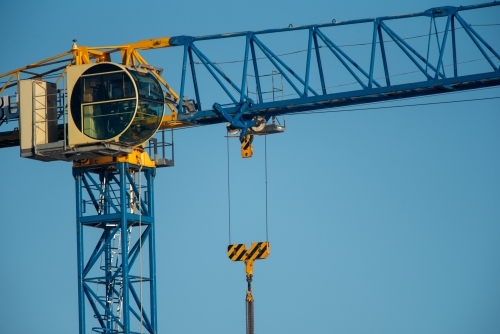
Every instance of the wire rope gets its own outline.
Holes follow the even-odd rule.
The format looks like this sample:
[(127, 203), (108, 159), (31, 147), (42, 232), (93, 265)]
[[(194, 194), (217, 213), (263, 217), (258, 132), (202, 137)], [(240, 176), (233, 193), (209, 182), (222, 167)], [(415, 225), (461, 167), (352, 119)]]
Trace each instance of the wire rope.
[(291, 116), (307, 114), (317, 114), (333, 112), (348, 111), (370, 110), (389, 109), (405, 107), (425, 106), (430, 105), (435, 105), (466, 102), (480, 101), (487, 100), (500, 99), (500, 95), (496, 97), (491, 97), (470, 99), (458, 100), (451, 101), (433, 102), (414, 104), (401, 105), (393, 106), (385, 106), (370, 108), (341, 109), (337, 111), (337, 108), (329, 108), (321, 110), (313, 111), (300, 112), (290, 113)]
[[(413, 71), (405, 72), (391, 75), (389, 75), (389, 78), (393, 78), (399, 76), (407, 75), (410, 74), (419, 73), (422, 71), (418, 70)], [(351, 82), (325, 87), (327, 89), (352, 85), (357, 85), (359, 84), (356, 80), (355, 82)], [(484, 58), (478, 58), (470, 60), (459, 62), (457, 62), (457, 65), (474, 62), (480, 61), (486, 59), (486, 58), (482, 57)], [(282, 95), (285, 97), (296, 95), (296, 93), (290, 93)], [(267, 97), (269, 98), (264, 98), (263, 101), (269, 101), (273, 99), (272, 97)], [(449, 67), (454, 65), (452, 64), (446, 64), (445, 66), (443, 62), (443, 67)], [(385, 78), (385, 76), (380, 77), (374, 78), (376, 80)], [(494, 56), (490, 56), (489, 58), (495, 58)], [(316, 89), (318, 88), (313, 88)]]
[(227, 145), (227, 185), (228, 205), (228, 229), (229, 241), (229, 245), (231, 245), (231, 206), (230, 185), (230, 159), (229, 140), (229, 136), (230, 135), (226, 136)]
[(135, 204), (135, 208), (139, 211), (139, 246), (140, 278), (139, 277), (140, 285), (139, 284), (140, 291), (140, 333), (143, 334), (143, 274), (142, 251), (142, 214), (141, 199), (142, 185), (141, 181), (142, 179), (142, 164), (140, 164), (138, 174), (138, 186), (139, 184), (138, 191), (137, 200)]
[[(339, 47), (345, 47), (362, 46), (371, 45), (373, 42), (366, 42), (362, 43), (348, 44), (339, 45)], [(500, 26), (500, 23), (491, 23), (487, 24), (471, 24), (471, 26), (483, 27)], [(279, 54), (276, 56), (285, 56), (305, 52), (308, 50), (304, 49), (302, 50), (293, 51), (286, 53)], [(214, 64), (227, 64), (243, 62), (245, 60), (235, 60), (231, 61), (214, 62)], [(404, 40), (426, 37), (428, 34), (423, 35), (418, 35), (402, 38)], [(262, 60), (268, 57), (259, 57), (255, 60)], [(454, 30), (462, 30), (464, 27), (458, 27)], [(194, 64), (199, 65), (203, 64), (200, 62), (194, 62)], [(388, 40), (383, 43), (390, 43), (394, 41)], [(5, 84), (7, 81), (0, 81), (0, 84)], [(59, 62), (68, 61), (70, 59), (65, 59)], [(52, 77), (56, 77), (59, 75), (53, 75)], [(445, 31), (439, 31), (440, 34)], [(323, 46), (318, 47), (323, 49)], [(251, 60), (253, 59), (248, 59)]]
[(269, 241), (268, 234), (268, 180), (267, 161), (267, 135), (264, 136), (265, 151), (264, 149), (265, 161), (265, 214), (266, 232), (266, 241)]
[[(226, 138), (227, 162), (227, 185), (228, 207), (228, 227), (229, 245), (231, 245), (231, 203), (230, 180), (230, 159), (229, 138), (232, 136), (227, 135)], [(264, 175), (265, 181), (264, 179), (265, 187), (265, 221), (266, 241), (269, 241), (268, 234), (268, 224), (269, 226), (268, 217), (268, 178), (267, 155), (267, 134), (264, 137)]]
[[(364, 46), (371, 45), (373, 42), (365, 42), (361, 43), (347, 44), (338, 45), (338, 47), (347, 47)], [(307, 52), (307, 48), (299, 50), (283, 53), (276, 55), (279, 57), (283, 56), (287, 56), (300, 53)], [(244, 60), (229, 60), (231, 61), (212, 62), (217, 65), (224, 64), (230, 64), (244, 62)], [(416, 35), (403, 38), (403, 40), (407, 40), (426, 37), (430, 34), (423, 34), (421, 35)], [(500, 23), (496, 24), (471, 24), (471, 26), (499, 26)], [(256, 57), (255, 60), (263, 60), (267, 59), (267, 57)], [(200, 65), (204, 63), (201, 62), (192, 62), (196, 65)], [(393, 40), (388, 40), (383, 43), (393, 43)], [(458, 27), (454, 30), (462, 30), (464, 27)], [(327, 46), (319, 46), (318, 49), (324, 48)], [(444, 33), (444, 31), (440, 31), (436, 33)], [(378, 40), (375, 44), (381, 44)], [(252, 58), (249, 58), (249, 62), (253, 60)], [(430, 35), (435, 35), (435, 33), (431, 33)], [(311, 50), (315, 50), (314, 46)]]

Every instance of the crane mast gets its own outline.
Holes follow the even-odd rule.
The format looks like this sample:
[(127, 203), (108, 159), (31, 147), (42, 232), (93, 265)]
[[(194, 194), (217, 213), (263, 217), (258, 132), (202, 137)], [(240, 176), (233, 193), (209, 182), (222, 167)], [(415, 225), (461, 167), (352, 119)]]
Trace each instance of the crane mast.
[[(89, 328), (96, 333), (158, 333), (154, 208), (154, 180), (157, 168), (173, 166), (173, 152), (169, 155), (164, 148), (173, 148), (173, 137), (168, 138), (168, 131), (179, 128), (224, 123), (229, 133), (240, 137), (242, 158), (252, 157), (252, 136), (282, 133), (285, 127), (276, 122), (277, 116), (321, 109), (335, 110), (341, 107), (470, 90), (500, 85), (500, 54), (497, 48), (478, 33), (466, 19), (466, 12), (499, 6), (498, 2), (456, 7), (449, 6), (437, 7), (418, 13), (302, 26), (203, 36), (178, 36), (150, 39), (124, 45), (96, 47), (79, 46), (75, 39), (70, 50), (0, 75), (4, 82), (0, 89), (0, 127), (0, 148), (18, 146), (22, 157), (43, 161), (72, 161), (75, 182), (78, 270), (79, 331), (86, 334)], [(241, 77), (232, 80), (202, 49), (212, 41), (229, 40), (243, 40)], [(234, 261), (245, 261), (247, 282), (247, 333), (253, 333), (253, 297), (251, 288), (253, 261), (269, 256), (269, 242), (253, 244), (248, 252), (241, 244), (228, 246), (228, 257)], [(148, 63), (141, 53), (146, 50), (179, 48), (183, 50), (180, 82), (174, 85), (164, 79), (162, 69)], [(356, 61), (346, 48), (335, 41), (335, 28), (370, 26), (371, 43), (363, 63)], [(264, 36), (287, 36), (294, 33), (302, 33), (306, 62), (291, 65), (264, 40)], [(446, 27), (440, 32), (429, 30), (427, 47), (416, 47), (391, 24), (396, 21), (408, 21), (426, 17), (435, 28), (438, 20)], [(467, 39), (477, 49), (488, 69), (463, 70), (458, 44)], [(271, 100), (266, 97), (264, 74), (270, 68), (279, 74), (292, 94)], [(328, 85), (336, 79), (331, 64), (335, 64), (348, 72), (357, 87), (349, 90), (334, 90)], [(395, 49), (410, 65), (416, 74), (394, 80), (391, 58)], [(214, 100), (203, 95), (209, 81), (201, 79), (201, 69), (222, 93)], [(431, 48), (431, 37), (436, 39), (438, 47)], [(445, 59), (453, 70), (445, 72)], [(95, 242), (89, 251), (87, 238)], [(249, 85), (256, 88), (251, 95)]]

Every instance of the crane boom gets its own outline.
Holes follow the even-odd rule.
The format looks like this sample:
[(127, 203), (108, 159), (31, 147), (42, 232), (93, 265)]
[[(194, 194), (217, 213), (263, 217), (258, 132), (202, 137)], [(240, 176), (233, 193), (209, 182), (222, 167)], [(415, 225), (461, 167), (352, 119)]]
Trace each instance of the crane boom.
[[(498, 70), (499, 52), (493, 49), (470, 25), (459, 13), (466, 11), (500, 5), (493, 2), (478, 5), (455, 7), (435, 7), (420, 13), (330, 23), (268, 30), (195, 37), (183, 36), (170, 38), (171, 45), (185, 46), (183, 69), (187, 68), (187, 54), (192, 72), (194, 91), (198, 92), (200, 88), (196, 81), (192, 53), (196, 54), (211, 73), (233, 102), (221, 109), (213, 107), (204, 109), (199, 108), (193, 113), (183, 113), (179, 110), (178, 119), (190, 123), (209, 124), (227, 121), (231, 122), (232, 117), (241, 113), (240, 117), (248, 122), (257, 115), (271, 116), (325, 108), (336, 108), (345, 106), (392, 100), (500, 85), (500, 74)], [(243, 101), (248, 101), (247, 82), (242, 79), (240, 87), (226, 77), (197, 46), (202, 41), (232, 38), (246, 37), (243, 79), (249, 74), (246, 64), (252, 63), (257, 90), (256, 99), (242, 111)], [(405, 20), (418, 17), (429, 17), (432, 22), (438, 18), (446, 18), (446, 27), (443, 33), (442, 42), (432, 62), (427, 48), (427, 58), (420, 53), (395, 31), (389, 27), (390, 21)], [(307, 55), (305, 66), (305, 75), (301, 76), (291, 68), (260, 39), (263, 35), (281, 34), (302, 30), (309, 32), (307, 38), (303, 38)], [(341, 26), (360, 25), (364, 23), (373, 23), (370, 54), (365, 54), (365, 66), (356, 62), (322, 30), (329, 28), (334, 29)], [(258, 76), (259, 70), (255, 54), (257, 47), (284, 77), (296, 93), (284, 100), (265, 102), (262, 95), (261, 84)], [(466, 75), (459, 73), (459, 64), (457, 60), (456, 23), (458, 22), (491, 66), (491, 71)], [(328, 92), (325, 81), (334, 74), (325, 70), (325, 56), (317, 51), (323, 48), (330, 51), (359, 84), (360, 88), (341, 92)], [(391, 82), (389, 55), (386, 46), (389, 41), (395, 43), (404, 54), (420, 72), (420, 76), (410, 78), (404, 82), (396, 84)], [(453, 58), (453, 75), (446, 75), (443, 64), (443, 58), (449, 44)], [(311, 73), (314, 58), (315, 58), (320, 81), (317, 88), (311, 85)], [(180, 94), (182, 97), (187, 79), (183, 70)], [(232, 87), (240, 96), (233, 97), (230, 93), (228, 85)], [(374, 75), (377, 71), (384, 74), (381, 82)], [(383, 60), (377, 64), (375, 61), (378, 56)], [(384, 33), (390, 39), (384, 41)], [(491, 52), (487, 55), (485, 48)], [(452, 41), (447, 43), (451, 36)]]
[[(319, 109), (340, 107), (475, 89), (500, 85), (500, 52), (485, 40), (462, 15), (465, 12), (483, 8), (499, 6), (498, 1), (476, 5), (455, 7), (448, 6), (432, 8), (420, 13), (327, 23), (258, 31), (252, 31), (193, 37), (189, 36), (178, 36), (144, 40), (119, 46), (87, 47), (73, 45), (73, 50), (9, 72), (0, 76), (8, 79), (0, 91), (15, 85), (17, 81), (27, 70), (61, 61), (64, 56), (72, 56), (67, 65), (107, 61), (111, 60), (112, 54), (120, 52), (120, 62), (127, 65), (149, 68), (168, 90), (172, 96), (172, 100), (166, 102), (172, 112), (164, 117), (159, 129), (164, 129), (229, 122), (232, 127), (243, 130), (255, 126), (255, 116), (264, 117), (267, 121), (273, 116)], [(238, 81), (232, 79), (217, 66), (217, 62), (208, 57), (201, 49), (208, 43), (239, 38), (245, 40), (242, 74)], [(173, 89), (137, 51), (149, 49), (180, 47), (184, 48), (180, 83), (177, 89)], [(391, 24), (402, 21), (428, 17), (432, 23), (441, 18), (445, 22), (445, 28), (438, 40), (439, 48), (432, 49), (431, 43), (419, 45), (406, 40)], [(338, 27), (359, 26), (365, 29), (368, 22), (371, 26), (370, 52), (364, 55), (364, 62), (359, 62), (330, 36)], [(285, 35), (300, 32), (307, 32), (307, 36), (301, 35), (307, 56), (305, 65), (302, 61), (289, 66), (284, 60), (284, 56), (277, 55), (261, 38)], [(266, 101), (262, 78), (263, 69), (262, 60), (268, 60), (293, 93), (280, 100)], [(472, 41), (490, 70), (478, 70), (462, 69), (465, 65), (457, 60), (460, 55), (458, 44)], [(359, 88), (343, 90), (327, 87), (327, 83), (334, 81), (335, 73), (330, 70), (330, 64), (336, 63), (347, 70)], [(399, 77), (396, 84), (392, 72), (393, 64), (389, 61), (396, 56), (405, 58), (418, 74)], [(219, 101), (205, 101), (200, 98), (207, 85), (213, 86), (214, 82), (224, 92)], [(0, 148), (17, 145), (16, 132), (0, 132)], [(0, 123), (18, 118), (12, 114), (4, 106), (0, 114)], [(200, 66), (204, 67), (209, 73), (207, 81), (200, 81)], [(444, 62), (448, 55), (453, 72), (445, 73)], [(186, 95), (187, 88), (195, 97), (188, 106)], [(253, 98), (248, 92), (249, 84), (255, 85), (256, 91)], [(43, 72), (29, 77), (44, 78)], [(390, 42), (393, 46), (391, 50), (387, 47)], [(428, 32), (429, 41), (433, 31)], [(318, 73), (313, 81), (313, 72)], [(299, 68), (305, 69), (303, 76)], [(458, 30), (465, 32), (458, 36)], [(63, 72), (65, 67), (56, 69)]]

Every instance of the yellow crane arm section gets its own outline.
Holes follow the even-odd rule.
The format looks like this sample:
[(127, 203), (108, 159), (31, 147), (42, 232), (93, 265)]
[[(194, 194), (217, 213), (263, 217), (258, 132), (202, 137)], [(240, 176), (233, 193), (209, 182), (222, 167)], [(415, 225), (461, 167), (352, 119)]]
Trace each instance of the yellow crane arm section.
[[(75, 39), (71, 50), (25, 66), (16, 69), (0, 75), (0, 79), (5, 78), (3, 85), (0, 86), (0, 94), (7, 88), (15, 86), (20, 78), (21, 73), (31, 75), (31, 78), (43, 78), (45, 75), (60, 72), (60, 75), (56, 82), (60, 80), (64, 74), (67, 66), (86, 64), (94, 62), (100, 62), (111, 61), (111, 54), (117, 52), (121, 52), (121, 63), (126, 66), (136, 67), (140, 66), (149, 70), (158, 80), (172, 95), (176, 100), (180, 97), (142, 56), (138, 51), (156, 49), (170, 47), (170, 37), (162, 37), (158, 38), (148, 39), (116, 46), (100, 46), (94, 47), (82, 46), (78, 46)], [(172, 114), (164, 116), (161, 124), (160, 129), (165, 129), (191, 126), (187, 123), (177, 121), (177, 108), (168, 102), (167, 105)], [(50, 66), (59, 63), (63, 63), (62, 65), (43, 73), (35, 73), (28, 70), (30, 70), (46, 66)]]
[[(91, 59), (95, 59), (96, 62), (111, 61), (110, 57), (111, 53), (120, 51), (123, 65), (135, 67), (140, 65), (149, 66), (147, 62), (138, 52), (138, 50), (148, 50), (170, 47), (170, 37), (162, 37), (159, 38), (143, 40), (133, 43), (126, 44), (119, 46), (109, 46), (93, 47), (77, 46), (75, 41), (73, 48), (73, 53), (76, 65), (90, 63)], [(154, 71), (150, 71), (169, 91), (176, 99), (180, 96), (170, 87), (160, 75)], [(169, 105), (172, 112), (175, 112), (175, 108)]]

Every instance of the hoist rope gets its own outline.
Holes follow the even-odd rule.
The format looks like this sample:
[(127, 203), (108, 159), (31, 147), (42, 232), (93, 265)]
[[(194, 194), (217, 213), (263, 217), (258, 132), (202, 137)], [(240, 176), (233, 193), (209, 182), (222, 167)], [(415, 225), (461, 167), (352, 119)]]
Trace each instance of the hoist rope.
[[(230, 155), (229, 140), (230, 136), (228, 134), (226, 137), (227, 161), (227, 186), (228, 208), (228, 227), (229, 245), (231, 245), (231, 203), (230, 180)], [(266, 241), (269, 241), (268, 234), (268, 184), (267, 161), (267, 134), (264, 137), (264, 163), (265, 185), (265, 221), (266, 237)]]
[[(500, 99), (500, 96), (492, 96), (494, 97), (489, 97), (468, 99), (447, 101), (435, 102), (430, 102), (413, 104), (409, 104), (390, 106), (369, 107), (359, 108), (345, 109), (331, 108), (319, 109), (310, 111), (289, 113), (289, 115), (292, 116), (310, 114), (317, 114), (334, 112), (347, 111), (363, 111), (370, 110), (389, 109), (407, 107), (412, 107), (434, 105), (446, 104), (457, 103), (468, 102), (489, 100)], [(386, 101), (389, 102), (395, 102), (393, 101)]]
[(227, 142), (227, 182), (228, 202), (228, 222), (229, 232), (228, 230), (229, 238), (229, 245), (231, 245), (231, 206), (230, 185), (230, 163), (229, 136), (226, 136)]
[(266, 241), (270, 241), (268, 239), (268, 185), (267, 166), (267, 135), (264, 136), (265, 144), (265, 151), (264, 149), (265, 155), (265, 212), (266, 230)]
[[(217, 65), (222, 71), (221, 64), (226, 64), (241, 63), (245, 62), (244, 58), (239, 60), (231, 60), (227, 61), (213, 62), (216, 66)], [(374, 43), (371, 41), (369, 42), (363, 42), (351, 44), (343, 44), (337, 46), (339, 47), (352, 47), (372, 45)], [(278, 58), (279, 57), (287, 56), (307, 52), (309, 49), (303, 49), (299, 50), (289, 52), (277, 54)], [(428, 34), (424, 34), (411, 36), (402, 38), (402, 40), (407, 40), (420, 38), (430, 36), (435, 34), (433, 32)], [(470, 26), (499, 26), (499, 23), (492, 23), (490, 24), (470, 24)], [(263, 57), (255, 57), (257, 61), (269, 59), (264, 55)], [(394, 40), (385, 40), (384, 43), (394, 43)], [(204, 62), (192, 62), (196, 65), (202, 65)], [(326, 45), (324, 46), (320, 45), (317, 49), (323, 49), (327, 47)], [(462, 30), (464, 27), (457, 27), (454, 31)], [(441, 33), (445, 33), (445, 31), (436, 31), (437, 34)], [(380, 45), (380, 40), (375, 43)], [(316, 48), (314, 47), (310, 50), (315, 50)], [(252, 61), (253, 59), (251, 58), (247, 61)]]
[(138, 180), (138, 197), (135, 205), (137, 210), (139, 211), (139, 242), (140, 276), (140, 297), (139, 295), (140, 303), (140, 333), (143, 334), (143, 275), (142, 252), (142, 213), (141, 198), (142, 186), (141, 182), (142, 178), (142, 163), (139, 167)]

